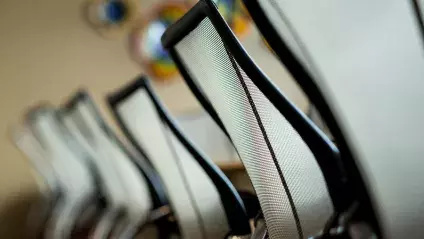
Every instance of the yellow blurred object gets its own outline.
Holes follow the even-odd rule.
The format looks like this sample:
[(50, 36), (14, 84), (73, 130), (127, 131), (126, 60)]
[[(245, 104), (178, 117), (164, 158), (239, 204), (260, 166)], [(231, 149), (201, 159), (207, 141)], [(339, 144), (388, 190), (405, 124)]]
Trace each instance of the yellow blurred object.
[(249, 31), (250, 27), (250, 23), (245, 17), (238, 14), (236, 15), (235, 15), (233, 19), (232, 26), (231, 26), (234, 33), (239, 37), (244, 37)]
[(152, 64), (150, 66), (151, 73), (157, 77), (163, 80), (166, 80), (172, 77), (177, 73), (174, 68), (174, 66), (163, 66)]

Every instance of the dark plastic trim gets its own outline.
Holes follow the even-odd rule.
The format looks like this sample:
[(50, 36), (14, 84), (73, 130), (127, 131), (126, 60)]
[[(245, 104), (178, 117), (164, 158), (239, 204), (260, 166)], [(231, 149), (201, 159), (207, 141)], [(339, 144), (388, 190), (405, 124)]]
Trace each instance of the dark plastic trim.
[(151, 165), (146, 154), (142, 151), (139, 153), (145, 158), (146, 163), (139, 163), (137, 157), (130, 152), (118, 138), (105, 122), (102, 117), (94, 102), (86, 90), (80, 89), (74, 94), (62, 108), (65, 113), (73, 110), (79, 102), (83, 102), (89, 105), (97, 120), (102, 128), (111, 139), (114, 142), (119, 146), (141, 173), (147, 182), (153, 203), (153, 208), (155, 209), (168, 204), (168, 200), (160, 178)]
[[(117, 106), (121, 100), (125, 100), (126, 98), (130, 96), (138, 89), (140, 89), (138, 82), (133, 82), (135, 83), (131, 83), (126, 87), (124, 87), (114, 93), (110, 94), (108, 98), (109, 105), (112, 106), (111, 102), (114, 102), (113, 106)], [(200, 229), (202, 236), (202, 238), (206, 238), (206, 226), (202, 220), (198, 206), (194, 202), (194, 196), (192, 191), (189, 186), (188, 181), (186, 176), (182, 173), (182, 179), (183, 183), (187, 189), (188, 194), (190, 202), (193, 206), (196, 215), (199, 220)], [(143, 150), (133, 135), (127, 127), (120, 116), (115, 107), (112, 107), (111, 106), (113, 115), (116, 117), (118, 124), (133, 146), (139, 151)], [(182, 172), (183, 168), (179, 160), (176, 163), (179, 171)], [(174, 148), (171, 148), (173, 156), (176, 154)], [(171, 201), (171, 207), (173, 206)]]
[(161, 41), (164, 48), (169, 48), (176, 44), (180, 41), (188, 34), (197, 27), (200, 22), (207, 16), (205, 11), (204, 2), (200, 1), (181, 18), (175, 23), (168, 27), (168, 28), (161, 37)]
[(190, 153), (211, 179), (216, 187), (219, 193), (227, 216), (232, 235), (246, 235), (251, 233), (248, 217), (242, 200), (232, 184), (221, 170), (196, 148), (192, 142), (187, 138), (168, 112), (165, 106), (160, 101), (154, 92), (148, 80), (145, 76), (140, 76), (140, 77), (121, 90), (109, 96), (108, 99), (110, 106), (119, 124), (124, 130), (125, 133), (132, 143), (136, 146), (136, 141), (130, 132), (125, 127), (116, 109), (117, 105), (123, 100), (124, 100), (137, 90), (141, 88), (146, 90), (155, 106), (158, 113), (161, 118), (174, 134), (177, 138)]
[[(205, 18), (209, 18), (217, 31), (226, 47), (234, 57), (237, 62), (258, 88), (291, 124), (299, 134), (311, 150), (317, 160), (325, 178), (332, 200), (337, 211), (343, 211), (352, 201), (350, 193), (348, 189), (339, 152), (332, 142), (299, 109), (288, 100), (251, 59), (232, 32), (228, 25), (219, 13), (212, 1), (201, 0), (189, 13), (190, 19), (195, 19), (199, 22), (185, 20), (185, 16), (169, 28), (162, 37), (162, 44), (171, 51), (175, 51), (174, 46), (182, 39), (184, 34), (186, 35)], [(188, 73), (183, 75), (188, 84), (193, 84), (194, 81)], [(188, 72), (185, 67), (181, 67), (182, 71)], [(209, 111), (212, 116), (217, 112)], [(197, 94), (199, 100), (204, 97)]]
[(419, 0), (410, 0), (412, 1), (413, 11), (414, 9), (414, 14), (416, 18), (420, 32), (421, 36), (421, 40), (423, 43), (424, 39), (424, 24), (423, 17), (424, 17), (422, 12), (420, 9), (420, 4), (421, 4)]
[(353, 152), (349, 147), (340, 127), (324, 97), (310, 74), (294, 55), (285, 42), (279, 35), (260, 5), (257, 0), (243, 0), (244, 3), (252, 18), (260, 31), (282, 63), (290, 73), (315, 106), (326, 123), (340, 150), (340, 157), (343, 161), (344, 168), (349, 181), (349, 186), (351, 187), (353, 196), (358, 200), (363, 208), (362, 212), (365, 218), (369, 218), (371, 223), (376, 231), (377, 235), (381, 235), (381, 226), (378, 222), (369, 192), (370, 189), (366, 187), (357, 165)]

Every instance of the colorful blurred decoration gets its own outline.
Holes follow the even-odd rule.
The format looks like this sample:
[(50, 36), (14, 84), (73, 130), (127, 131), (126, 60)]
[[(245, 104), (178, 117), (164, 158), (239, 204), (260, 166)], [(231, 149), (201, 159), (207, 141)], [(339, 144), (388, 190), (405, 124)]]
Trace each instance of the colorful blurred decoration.
[[(217, 6), (219, 11), (233, 31), (239, 38), (245, 36), (248, 32), (250, 25), (250, 21), (251, 19), (249, 14), (242, 1), (243, 0), (213, 0)], [(188, 0), (189, 4), (192, 6), (198, 2), (198, 0)]]
[[(161, 37), (166, 28), (184, 15), (197, 1), (189, 0), (187, 1), (170, 1), (159, 4), (152, 12), (151, 16), (146, 17), (136, 23), (130, 36), (130, 50), (132, 59), (149, 71), (149, 73), (157, 79), (166, 80), (177, 74), (178, 70), (167, 52), (162, 48), (161, 41)], [(245, 36), (249, 29), (250, 18), (246, 10), (240, 0), (215, 0), (219, 10), (238, 37)]]
[(137, 10), (139, 9), (138, 1), (134, 0), (88, 0), (85, 10), (85, 16), (90, 26), (95, 30), (101, 35), (105, 37), (112, 37), (122, 33), (124, 29), (131, 25), (130, 23), (134, 20), (137, 14)]
[(161, 37), (167, 27), (183, 16), (188, 10), (188, 5), (180, 2), (171, 2), (158, 5), (150, 18), (146, 21), (141, 21), (139, 25), (135, 27), (130, 36), (131, 57), (138, 63), (147, 68), (152, 75), (156, 78), (164, 80), (176, 75), (178, 71), (176, 67), (166, 51), (162, 48)]
[(233, 31), (238, 37), (244, 37), (248, 32), (250, 24), (250, 17), (241, 0), (214, 0), (219, 10), (219, 11)]

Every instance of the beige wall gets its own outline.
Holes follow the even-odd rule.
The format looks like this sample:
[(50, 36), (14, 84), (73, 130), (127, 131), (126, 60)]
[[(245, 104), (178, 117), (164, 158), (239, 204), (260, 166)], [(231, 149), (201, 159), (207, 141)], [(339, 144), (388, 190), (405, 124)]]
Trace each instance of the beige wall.
[[(17, 123), (26, 107), (31, 106), (40, 101), (50, 101), (56, 104), (64, 101), (77, 87), (87, 87), (95, 98), (97, 103), (104, 104), (104, 94), (113, 90), (135, 77), (141, 70), (130, 61), (125, 50), (126, 42), (125, 36), (114, 40), (104, 40), (88, 28), (80, 17), (81, 0), (2, 0), (0, 4), (0, 150), (1, 154), (0, 163), (0, 238), (17, 238), (22, 219), (31, 194), (36, 188), (28, 166), (19, 152), (14, 147), (9, 138), (8, 132), (11, 125)], [(159, 90), (167, 95), (168, 88), (180, 88), (166, 85)], [(178, 110), (181, 105), (176, 105), (172, 108)]]
[[(113, 90), (129, 81), (141, 72), (140, 68), (130, 61), (125, 50), (126, 40), (124, 36), (115, 40), (104, 40), (88, 28), (81, 18), (81, 11), (82, 0), (1, 0), (0, 5), (0, 150), (1, 154), (0, 163), (0, 238), (20, 238), (19, 233), (24, 212), (28, 204), (27, 199), (32, 192), (36, 191), (35, 183), (28, 167), (23, 157), (14, 147), (9, 138), (8, 132), (11, 125), (16, 124), (27, 107), (35, 105), (38, 101), (48, 101), (58, 104), (63, 101), (74, 91), (79, 87), (87, 87), (90, 91), (99, 105), (104, 106), (104, 94)], [(181, 82), (177, 81), (157, 87), (160, 95), (170, 107), (172, 112), (181, 112), (198, 108), (198, 105)], [(278, 84), (288, 89), (288, 95), (294, 98), (302, 108), (306, 108), (306, 102), (285, 74), (281, 74), (281, 70), (275, 70), (280, 64), (273, 62), (268, 62), (272, 56), (255, 46), (251, 53), (267, 71), (281, 79)], [(259, 38), (253, 38), (254, 44), (259, 45)], [(144, 5), (155, 0), (143, 1)], [(103, 113), (108, 113), (103, 106)], [(178, 101), (174, 99), (178, 94)]]

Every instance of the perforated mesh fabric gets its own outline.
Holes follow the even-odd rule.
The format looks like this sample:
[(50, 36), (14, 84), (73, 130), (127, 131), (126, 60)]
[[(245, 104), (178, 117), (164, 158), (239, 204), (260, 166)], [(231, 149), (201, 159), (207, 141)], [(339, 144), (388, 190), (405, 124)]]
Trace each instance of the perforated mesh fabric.
[[(27, 127), (20, 128), (14, 129), (12, 137), (16, 146), (18, 147), (31, 163), (35, 171), (40, 174), (44, 182), (42, 183), (46, 183), (48, 187), (49, 193), (51, 193), (58, 190), (60, 186), (52, 165), (52, 163), (45, 155), (45, 153), (42, 147), (33, 134)], [(40, 183), (40, 189), (42, 186)]]
[[(69, 130), (69, 131), (78, 143), (90, 157), (88, 157), (98, 170), (100, 179), (103, 186), (103, 194), (107, 202), (107, 207), (99, 219), (95, 228), (92, 233), (93, 238), (106, 238), (114, 226), (115, 225), (120, 223), (116, 220), (117, 216), (121, 211), (121, 209), (125, 209), (133, 211), (131, 207), (134, 203), (129, 202), (127, 194), (125, 190), (125, 182), (122, 182), (119, 172), (114, 164), (113, 159), (107, 151), (101, 149), (108, 148), (107, 146), (99, 144), (100, 143), (92, 138), (92, 145), (85, 136), (91, 132), (89, 127), (82, 119), (78, 117), (76, 111), (63, 116), (63, 121)], [(135, 221), (139, 222), (138, 217)], [(130, 224), (126, 221), (127, 224)]]
[[(116, 143), (112, 141), (101, 127), (94, 112), (88, 102), (81, 101), (75, 106), (74, 110), (70, 112), (69, 116), (74, 120), (79, 121), (78, 127), (80, 132), (85, 132), (85, 136), (86, 143), (90, 144), (93, 150), (95, 150), (99, 157), (103, 157), (104, 163), (110, 164), (117, 176), (120, 186), (119, 193), (124, 194), (124, 206), (126, 214), (123, 222), (122, 230), (117, 230), (116, 233), (123, 237), (134, 235), (139, 226), (143, 224), (148, 218), (152, 203), (147, 183), (141, 174), (122, 149)], [(120, 205), (122, 198), (115, 196), (114, 198)]]
[(57, 120), (53, 111), (49, 110), (42, 111), (40, 110), (35, 117), (29, 121), (31, 129), (45, 151), (44, 157), (46, 157), (52, 162), (52, 166), (61, 186), (62, 197), (56, 205), (48, 220), (46, 228), (46, 238), (60, 238), (69, 237), (73, 227), (81, 215), (82, 211), (95, 199), (96, 191), (92, 176), (88, 168), (83, 159), (79, 157), (78, 152), (74, 151), (69, 145), (69, 140), (61, 129), (61, 125)]
[(156, 109), (154, 104), (145, 89), (139, 89), (130, 95), (126, 100), (119, 103), (116, 110), (123, 123), (137, 143), (141, 147), (145, 150), (163, 180), (176, 218), (179, 225), (182, 238), (202, 238), (207, 239), (222, 238), (229, 232), (229, 227), (219, 193), (213, 183), (193, 157), (175, 136), (168, 127), (161, 119)]
[(169, 140), (178, 158), (181, 168), (187, 179), (187, 185), (194, 195), (193, 200), (196, 204), (202, 221), (205, 226), (205, 233), (208, 239), (220, 238), (224, 238), (226, 234), (230, 231), (229, 226), (219, 193), (212, 181), (196, 161), (190, 153), (177, 138), (171, 130), (164, 124), (165, 131), (169, 137)]
[(219, 35), (213, 26), (210, 20), (206, 18), (189, 34), (175, 46), (177, 53), (191, 76), (199, 85), (214, 107), (226, 128), (246, 168), (259, 199), (265, 217), (270, 238), (306, 238), (319, 232), (333, 212), (333, 208), (323, 176), (314, 157), (309, 149), (298, 134), (266, 97), (262, 94), (227, 51)]

